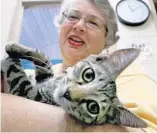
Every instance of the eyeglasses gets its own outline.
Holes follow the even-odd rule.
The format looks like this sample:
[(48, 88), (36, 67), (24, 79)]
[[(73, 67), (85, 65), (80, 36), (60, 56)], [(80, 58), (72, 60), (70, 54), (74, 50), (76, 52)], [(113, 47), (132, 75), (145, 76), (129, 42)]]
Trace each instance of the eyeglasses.
[(72, 10), (68, 12), (63, 12), (63, 16), (67, 19), (67, 21), (71, 23), (75, 23), (77, 22), (82, 18), (86, 19), (85, 20), (85, 23), (88, 28), (93, 29), (97, 29), (106, 28), (106, 26), (107, 25), (103, 24), (102, 20), (97, 17), (93, 15), (91, 15), (84, 17), (80, 11), (74, 10)]

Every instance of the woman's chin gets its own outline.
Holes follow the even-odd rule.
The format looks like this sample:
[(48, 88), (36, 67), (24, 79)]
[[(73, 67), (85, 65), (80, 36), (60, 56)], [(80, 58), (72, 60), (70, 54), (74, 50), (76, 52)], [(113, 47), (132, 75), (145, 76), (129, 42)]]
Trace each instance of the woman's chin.
[(65, 61), (66, 63), (67, 61), (66, 65), (68, 62), (68, 65), (73, 65), (77, 63), (79, 61), (83, 59), (88, 56), (88, 53), (85, 47), (81, 47), (77, 48), (69, 47), (70, 46), (66, 47), (65, 49), (65, 47), (61, 49), (64, 49), (64, 51), (62, 51), (62, 56)]
[(67, 50), (66, 53), (67, 57), (72, 60), (78, 60), (82, 59), (86, 57), (88, 53), (84, 53), (87, 51), (77, 50)]

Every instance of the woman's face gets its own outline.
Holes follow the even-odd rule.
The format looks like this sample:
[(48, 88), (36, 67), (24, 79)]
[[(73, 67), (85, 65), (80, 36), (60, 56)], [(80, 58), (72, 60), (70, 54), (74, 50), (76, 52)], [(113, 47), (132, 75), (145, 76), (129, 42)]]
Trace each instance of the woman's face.
[[(60, 45), (61, 51), (63, 58), (63, 63), (68, 66), (74, 65), (76, 63), (80, 60), (86, 57), (90, 54), (98, 54), (104, 49), (105, 43), (105, 36), (106, 32), (105, 27), (105, 19), (102, 12), (93, 4), (85, 0), (74, 0), (74, 2), (68, 12), (70, 12), (74, 11), (79, 13), (80, 15), (81, 13), (81, 19), (74, 23), (69, 22), (66, 18), (61, 26), (60, 33)], [(92, 25), (96, 25), (94, 24), (96, 23), (90, 22), (90, 19), (85, 19), (88, 15), (88, 18), (92, 18), (92, 21), (94, 20), (95, 22), (94, 18), (96, 17), (96, 20), (100, 20), (98, 24), (102, 26), (101, 28), (89, 28), (90, 23)], [(89, 25), (86, 24), (87, 21)]]

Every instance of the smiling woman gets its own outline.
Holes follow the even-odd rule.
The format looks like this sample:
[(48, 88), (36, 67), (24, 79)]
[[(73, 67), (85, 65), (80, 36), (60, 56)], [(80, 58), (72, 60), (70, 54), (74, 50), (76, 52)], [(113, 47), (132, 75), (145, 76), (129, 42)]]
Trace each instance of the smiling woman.
[[(68, 66), (74, 65), (77, 61), (82, 59), (86, 57), (90, 54), (97, 54), (101, 52), (104, 48), (113, 45), (118, 40), (118, 36), (116, 36), (117, 27), (114, 12), (110, 7), (109, 3), (107, 1), (101, 2), (97, 2), (97, 6), (102, 7), (104, 8), (97, 8), (92, 2), (86, 1), (79, 1), (71, 0), (69, 1), (64, 1), (63, 4), (64, 5), (61, 9), (60, 15), (58, 17), (58, 23), (60, 26), (60, 46), (63, 59), (63, 65)], [(108, 12), (103, 10), (105, 10), (105, 8), (109, 10)], [(111, 14), (113, 15), (109, 15), (109, 13)], [(111, 29), (112, 26), (112, 31)]]

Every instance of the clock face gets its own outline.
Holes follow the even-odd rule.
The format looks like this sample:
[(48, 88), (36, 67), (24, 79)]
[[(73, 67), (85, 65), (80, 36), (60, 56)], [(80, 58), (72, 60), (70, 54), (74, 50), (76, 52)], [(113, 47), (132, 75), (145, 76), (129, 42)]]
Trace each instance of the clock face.
[(143, 24), (148, 18), (150, 14), (150, 11), (148, 6), (147, 5), (147, 4), (140, 0), (123, 0), (119, 2), (116, 7), (116, 12), (120, 21), (121, 22), (128, 25), (137, 26)]

